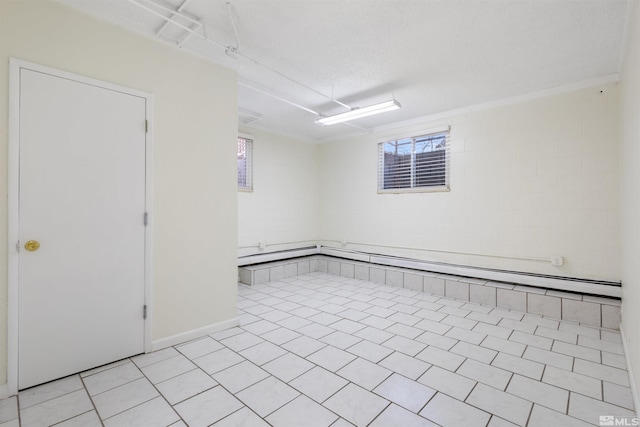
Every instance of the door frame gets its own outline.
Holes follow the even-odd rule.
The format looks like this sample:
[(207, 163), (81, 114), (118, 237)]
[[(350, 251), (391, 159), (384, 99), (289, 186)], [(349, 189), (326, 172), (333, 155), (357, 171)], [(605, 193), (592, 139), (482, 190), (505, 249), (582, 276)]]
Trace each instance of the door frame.
[(19, 159), (20, 137), (20, 71), (26, 69), (138, 97), (145, 99), (145, 118), (147, 122), (147, 131), (145, 141), (145, 209), (149, 217), (145, 228), (144, 281), (144, 302), (147, 307), (147, 316), (144, 320), (144, 351), (148, 354), (152, 349), (152, 318), (153, 314), (152, 301), (152, 235), (153, 228), (152, 199), (152, 186), (153, 94), (45, 66), (11, 57), (9, 61), (9, 117), (8, 128), (9, 132), (8, 151), (8, 268), (7, 381), (8, 395), (18, 394), (19, 320), (19, 254), (18, 250), (19, 230)]

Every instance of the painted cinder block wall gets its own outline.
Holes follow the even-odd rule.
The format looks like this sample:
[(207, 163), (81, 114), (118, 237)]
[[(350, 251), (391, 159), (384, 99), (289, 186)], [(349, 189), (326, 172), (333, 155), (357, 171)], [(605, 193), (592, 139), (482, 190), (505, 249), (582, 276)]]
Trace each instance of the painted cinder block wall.
[[(620, 281), (619, 194), (619, 87), (613, 82), (479, 110), (322, 144), (320, 148), (321, 238), (339, 242), (344, 240), (363, 244), (347, 244), (348, 248), (450, 263), (508, 270), (611, 281)], [(377, 194), (378, 142), (406, 136), (415, 136), (449, 124), (451, 128), (450, 192)], [(540, 258), (564, 257), (564, 266), (555, 266), (548, 262), (511, 259), (510, 256)], [(422, 250), (405, 250), (386, 248), (376, 245), (426, 249)], [(464, 252), (482, 255), (458, 254), (438, 251)]]

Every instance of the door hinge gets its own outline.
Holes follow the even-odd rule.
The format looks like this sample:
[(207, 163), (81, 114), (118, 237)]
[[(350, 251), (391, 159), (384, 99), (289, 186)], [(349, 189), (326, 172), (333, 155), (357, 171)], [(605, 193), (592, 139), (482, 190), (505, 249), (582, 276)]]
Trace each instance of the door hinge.
[(145, 133), (148, 133), (148, 120), (145, 120)]
[(144, 214), (143, 220), (144, 226), (147, 226), (148, 224), (148, 214), (146, 211)]
[(16, 244), (16, 251), (19, 252), (20, 252), (20, 241), (17, 241)]
[(144, 305), (143, 308), (143, 319), (146, 319), (147, 317), (147, 305)]

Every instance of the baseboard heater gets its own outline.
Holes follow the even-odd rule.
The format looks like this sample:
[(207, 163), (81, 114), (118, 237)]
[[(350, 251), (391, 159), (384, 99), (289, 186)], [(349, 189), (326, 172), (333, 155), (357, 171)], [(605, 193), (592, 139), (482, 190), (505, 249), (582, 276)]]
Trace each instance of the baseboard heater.
[(620, 282), (603, 281), (503, 270), (484, 268), (428, 261), (338, 248), (319, 245), (293, 249), (238, 257), (238, 267), (316, 255), (323, 255), (382, 266), (404, 268), (418, 271), (467, 277), (549, 289), (617, 298), (621, 298), (621, 286)]

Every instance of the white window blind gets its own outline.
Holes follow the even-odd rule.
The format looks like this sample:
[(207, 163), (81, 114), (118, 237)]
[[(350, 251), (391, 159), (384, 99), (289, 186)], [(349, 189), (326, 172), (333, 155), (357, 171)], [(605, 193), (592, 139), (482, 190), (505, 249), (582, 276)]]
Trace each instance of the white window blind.
[(379, 144), (378, 192), (431, 191), (449, 190), (449, 131), (443, 131), (419, 136), (384, 142)]
[(238, 137), (237, 166), (238, 188), (242, 190), (252, 190), (252, 155), (253, 141), (250, 139), (242, 137)]

